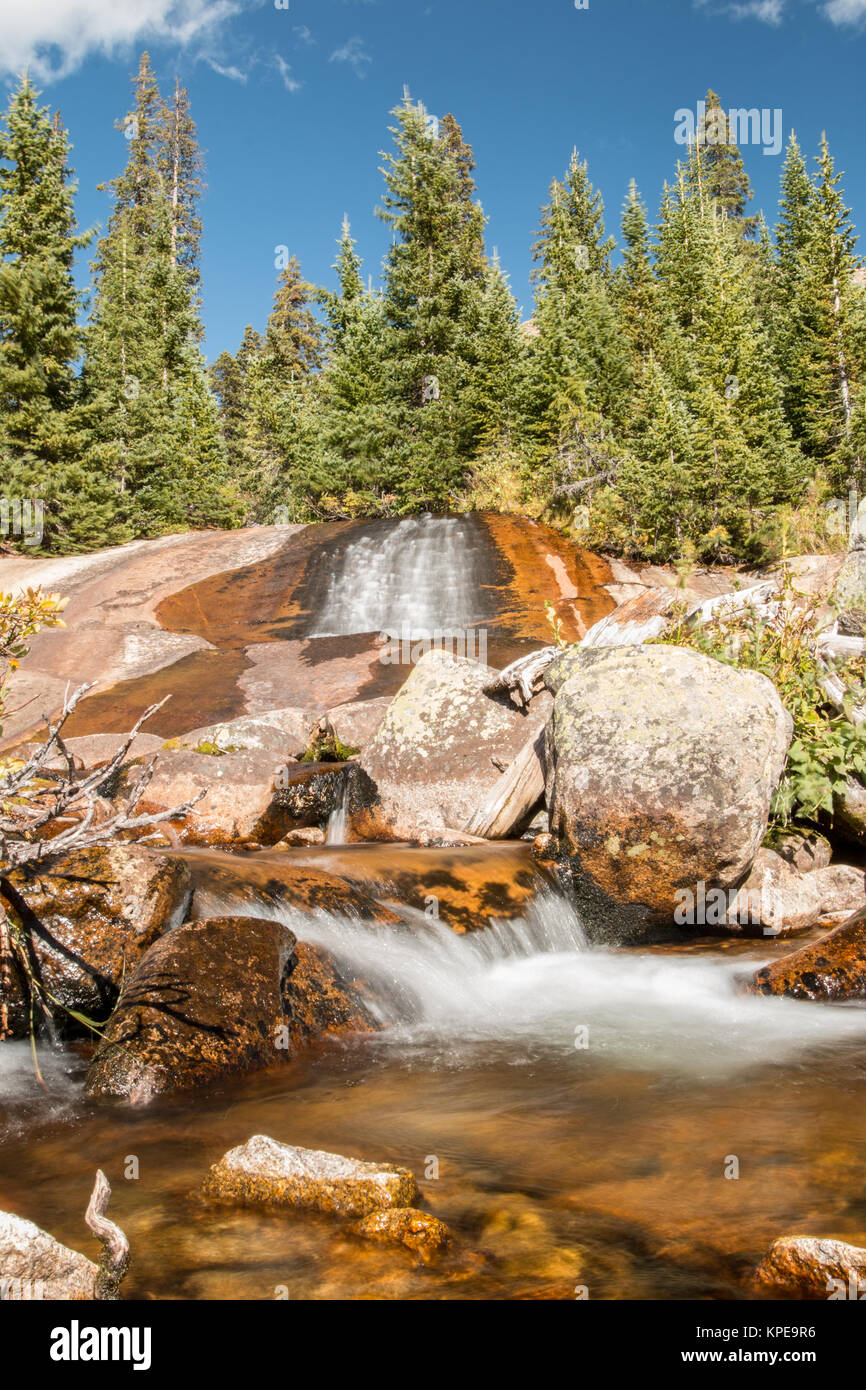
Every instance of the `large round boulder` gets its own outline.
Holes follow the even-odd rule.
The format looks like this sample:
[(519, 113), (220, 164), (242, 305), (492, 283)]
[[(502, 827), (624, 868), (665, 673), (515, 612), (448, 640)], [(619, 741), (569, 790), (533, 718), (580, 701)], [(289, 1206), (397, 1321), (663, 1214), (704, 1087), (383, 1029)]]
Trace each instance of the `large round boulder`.
[(585, 650), (572, 657), (569, 675), (557, 693), (547, 735), (547, 796), (552, 830), (570, 860), (575, 889), (589, 930), (612, 940), (639, 935), (654, 924), (672, 920), (683, 890), (700, 893), (700, 885), (728, 890), (737, 886), (748, 872), (767, 830), (771, 798), (781, 776), (791, 736), (791, 722), (772, 683), (761, 674), (738, 670), (689, 649), (652, 645)]

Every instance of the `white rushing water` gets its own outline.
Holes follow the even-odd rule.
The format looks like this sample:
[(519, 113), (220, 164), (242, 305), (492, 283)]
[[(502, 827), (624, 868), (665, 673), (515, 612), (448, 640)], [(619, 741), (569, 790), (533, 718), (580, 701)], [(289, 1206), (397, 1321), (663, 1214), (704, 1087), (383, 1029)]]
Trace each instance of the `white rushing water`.
[(759, 960), (706, 955), (604, 950), (587, 946), (575, 912), (566, 901), (551, 895), (537, 898), (526, 918), (463, 936), (417, 912), (405, 928), (370, 926), (324, 913), (281, 913), (299, 939), (325, 947), (354, 974), (373, 983), (380, 1021), (389, 1026), (380, 1039), (386, 1046), (447, 1044), (451, 1053), (462, 1044), (492, 1041), (528, 1049), (573, 1050), (585, 1041), (588, 1052), (618, 1065), (720, 1079), (760, 1064), (790, 1060), (849, 1039), (866, 1038), (866, 1009), (743, 995), (737, 982), (757, 968)]
[(462, 518), (419, 516), (380, 528), (350, 544), (330, 578), (325, 600), (315, 619), (311, 637), (342, 636), (373, 632), (424, 638), (438, 629), (465, 629), (485, 619), (486, 613), (479, 611), (480, 596), (476, 562), (471, 541), (472, 527)]

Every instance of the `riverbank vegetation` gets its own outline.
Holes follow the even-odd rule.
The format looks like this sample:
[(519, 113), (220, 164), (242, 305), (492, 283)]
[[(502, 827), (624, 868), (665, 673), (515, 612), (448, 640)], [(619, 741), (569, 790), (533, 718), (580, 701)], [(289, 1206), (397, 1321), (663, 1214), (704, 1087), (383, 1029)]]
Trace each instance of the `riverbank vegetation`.
[(408, 94), (394, 113), (380, 214), (393, 236), (379, 284), (368, 278), (347, 220), (338, 241), (335, 290), (313, 287), (288, 247), (276, 249), (279, 274), (271, 315), (208, 369), (202, 351), (199, 200), (203, 167), (188, 95), (178, 84), (165, 100), (144, 54), (124, 126), (128, 164), (110, 184), (112, 215), (95, 247), (88, 305), (72, 280), (75, 251), (94, 239), (76, 228), (68, 135), (25, 77), (13, 95), (0, 134), (0, 435), (4, 496), (43, 500), (42, 548), (56, 553), (188, 528), (490, 508), (519, 511), (553, 521), (591, 547), (662, 562), (689, 552), (706, 562), (773, 559), (787, 544), (806, 549), (836, 544), (841, 515), (825, 504), (862, 488), (866, 424), (866, 275), (855, 252), (856, 236), (828, 141), (811, 161), (791, 136), (773, 229), (752, 210), (748, 176), (717, 97), (707, 95), (707, 123), (665, 187), (654, 223), (635, 184), (626, 192), (619, 242), (607, 232), (602, 199), (578, 153), (549, 189), (534, 247), (535, 303), (531, 319), (522, 323), (504, 268), (488, 252), (472, 151), (455, 117), (434, 121)]

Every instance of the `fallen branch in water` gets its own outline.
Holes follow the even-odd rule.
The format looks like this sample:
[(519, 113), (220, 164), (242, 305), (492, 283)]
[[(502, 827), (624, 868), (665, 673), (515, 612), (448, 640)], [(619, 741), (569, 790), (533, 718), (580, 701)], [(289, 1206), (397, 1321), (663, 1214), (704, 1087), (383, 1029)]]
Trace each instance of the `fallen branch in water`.
[(84, 1221), (102, 1244), (102, 1254), (99, 1260), (96, 1282), (96, 1300), (115, 1301), (119, 1298), (119, 1288), (128, 1271), (130, 1254), (128, 1239), (122, 1230), (105, 1216), (111, 1195), (111, 1188), (102, 1170), (97, 1170), (95, 1182), (86, 1213)]

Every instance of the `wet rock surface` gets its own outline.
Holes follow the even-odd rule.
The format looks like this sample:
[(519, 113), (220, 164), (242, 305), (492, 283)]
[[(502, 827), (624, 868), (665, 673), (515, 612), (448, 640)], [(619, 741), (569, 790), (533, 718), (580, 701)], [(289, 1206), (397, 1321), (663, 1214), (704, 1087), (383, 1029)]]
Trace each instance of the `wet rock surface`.
[(793, 1236), (780, 1238), (773, 1243), (754, 1273), (752, 1282), (756, 1292), (779, 1298), (812, 1299), (860, 1299), (866, 1282), (866, 1250), (838, 1240)]
[(751, 986), (753, 993), (783, 995), (806, 1000), (840, 1002), (866, 999), (866, 908), (819, 940), (773, 962), (755, 973)]
[(440, 1220), (429, 1213), (412, 1208), (394, 1208), (384, 1211), (377, 1211), (363, 1218), (356, 1226), (356, 1232), (363, 1238), (385, 1244), (400, 1244), (424, 1257), (429, 1257), (447, 1248), (451, 1239), (447, 1226)]
[(372, 1163), (325, 1152), (294, 1147), (260, 1135), (252, 1138), (244, 1145), (229, 1151), (210, 1171), (203, 1185), (203, 1194), (216, 1201), (276, 1207), (305, 1207), (342, 1216), (361, 1217), (384, 1208), (409, 1207), (419, 1194), (413, 1173), (396, 1165)]
[(212, 1083), (224, 1075), (267, 1065), (288, 1054), (281, 1045), (285, 1016), (283, 992), (295, 943), (295, 935), (280, 923), (246, 918), (218, 918), (188, 923), (167, 934), (148, 951), (129, 980), (88, 1071), (86, 1087), (90, 1095), (118, 1097), (140, 1105), (162, 1092), (194, 1088)]
[[(38, 974), (48, 995), (59, 1003), (55, 1020), (62, 1031), (84, 1031), (64, 1010), (75, 1010), (96, 1021), (105, 1021), (114, 1006), (123, 982), (162, 933), (182, 919), (192, 895), (191, 874), (183, 861), (135, 845), (117, 844), (74, 852), (29, 872), (18, 870), (7, 875), (41, 924), (45, 936), (32, 936)], [(29, 988), (17, 969), (5, 994), (12, 1036), (26, 1036), (30, 1019)]]

